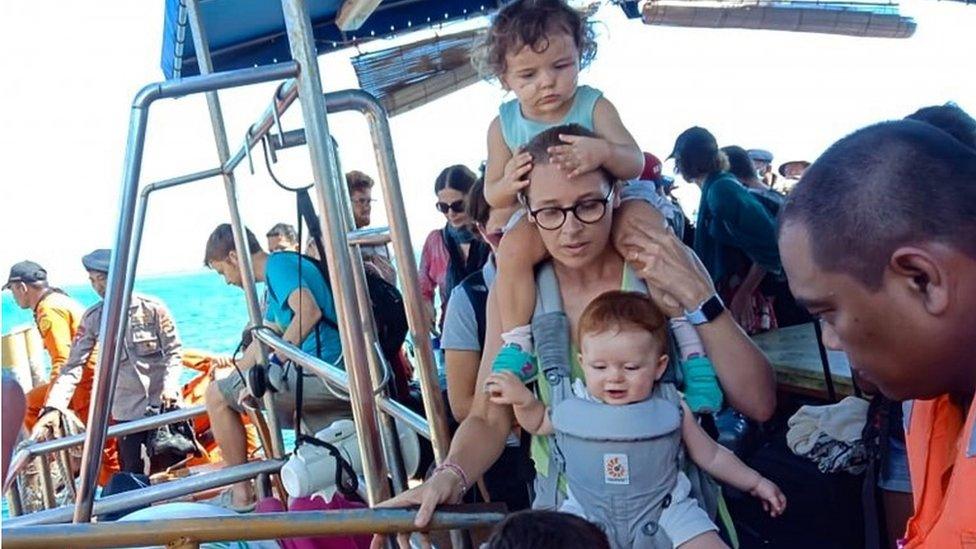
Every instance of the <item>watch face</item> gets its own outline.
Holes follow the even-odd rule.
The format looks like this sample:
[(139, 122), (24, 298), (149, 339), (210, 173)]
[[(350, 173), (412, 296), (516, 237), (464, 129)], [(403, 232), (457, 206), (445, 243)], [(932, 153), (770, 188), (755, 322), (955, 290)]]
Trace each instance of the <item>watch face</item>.
[(724, 306), (720, 298), (716, 294), (714, 296), (705, 302), (701, 307), (701, 311), (707, 320), (705, 321), (711, 321), (718, 317), (724, 311)]

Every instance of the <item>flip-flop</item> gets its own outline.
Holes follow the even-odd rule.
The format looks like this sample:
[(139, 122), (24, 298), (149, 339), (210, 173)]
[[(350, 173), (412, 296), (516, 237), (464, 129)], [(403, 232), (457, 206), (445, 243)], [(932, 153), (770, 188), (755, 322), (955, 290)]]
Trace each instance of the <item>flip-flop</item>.
[(242, 506), (237, 506), (233, 504), (232, 488), (228, 488), (220, 492), (219, 496), (207, 501), (210, 503), (238, 513), (249, 513), (254, 511), (256, 506), (256, 501), (253, 501), (249, 504)]

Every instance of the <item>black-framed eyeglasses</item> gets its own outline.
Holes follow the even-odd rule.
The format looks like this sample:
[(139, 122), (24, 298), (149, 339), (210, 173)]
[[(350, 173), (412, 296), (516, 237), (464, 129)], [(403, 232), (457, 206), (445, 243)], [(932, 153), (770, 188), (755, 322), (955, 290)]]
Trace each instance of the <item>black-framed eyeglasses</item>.
[(613, 194), (613, 187), (603, 199), (589, 199), (580, 201), (572, 206), (563, 208), (559, 207), (547, 207), (529, 211), (539, 227), (546, 230), (557, 230), (564, 225), (568, 213), (572, 212), (576, 219), (585, 224), (592, 224), (601, 220), (606, 213), (607, 207)]
[(436, 204), (436, 207), (439, 212), (443, 214), (447, 214), (449, 210), (458, 213), (462, 213), (464, 210), (464, 200), (458, 200), (450, 203), (440, 202), (439, 200)]

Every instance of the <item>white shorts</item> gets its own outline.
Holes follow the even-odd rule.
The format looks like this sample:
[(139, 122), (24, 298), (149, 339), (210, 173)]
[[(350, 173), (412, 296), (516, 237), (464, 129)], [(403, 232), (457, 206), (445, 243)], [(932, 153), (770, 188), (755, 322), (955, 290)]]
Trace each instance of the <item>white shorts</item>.
[[(717, 526), (710, 520), (706, 511), (699, 506), (697, 500), (690, 495), (691, 487), (690, 481), (684, 473), (679, 471), (676, 484), (671, 493), (672, 503), (663, 510), (658, 523), (671, 540), (675, 548), (704, 533), (718, 530)], [(587, 518), (583, 509), (567, 487), (566, 498), (560, 507), (560, 511)]]

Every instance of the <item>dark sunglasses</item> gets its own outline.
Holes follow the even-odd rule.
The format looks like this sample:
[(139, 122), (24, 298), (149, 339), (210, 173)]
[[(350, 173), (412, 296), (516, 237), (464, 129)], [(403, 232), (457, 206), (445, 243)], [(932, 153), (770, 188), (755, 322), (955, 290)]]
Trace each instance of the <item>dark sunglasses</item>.
[(449, 210), (455, 213), (462, 213), (464, 210), (464, 200), (457, 200), (449, 204), (444, 202), (437, 202), (436, 205), (437, 210), (443, 214), (447, 214)]

